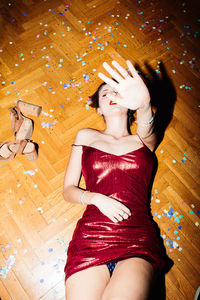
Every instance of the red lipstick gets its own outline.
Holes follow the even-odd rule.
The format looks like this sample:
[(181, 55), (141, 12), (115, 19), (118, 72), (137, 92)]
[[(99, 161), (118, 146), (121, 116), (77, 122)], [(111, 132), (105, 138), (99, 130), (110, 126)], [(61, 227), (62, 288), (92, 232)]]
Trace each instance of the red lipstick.
[(116, 105), (118, 103), (116, 103), (111, 100), (109, 103), (109, 105)]

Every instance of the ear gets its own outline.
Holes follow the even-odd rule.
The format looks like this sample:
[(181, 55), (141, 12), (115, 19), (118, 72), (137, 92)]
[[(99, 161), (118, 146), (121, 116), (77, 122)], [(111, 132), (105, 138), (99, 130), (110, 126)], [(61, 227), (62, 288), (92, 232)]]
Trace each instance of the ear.
[(98, 114), (102, 115), (102, 112), (100, 108), (98, 106), (97, 110)]

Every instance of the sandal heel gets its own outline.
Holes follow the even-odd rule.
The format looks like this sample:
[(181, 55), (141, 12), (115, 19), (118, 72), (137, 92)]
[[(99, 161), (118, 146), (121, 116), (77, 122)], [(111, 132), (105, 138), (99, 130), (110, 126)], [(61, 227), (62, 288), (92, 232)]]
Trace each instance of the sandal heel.
[(38, 153), (37, 152), (34, 144), (33, 143), (34, 147), (34, 150), (30, 153), (25, 153), (27, 159), (31, 161), (36, 161), (38, 157)]
[(9, 108), (10, 113), (10, 117), (12, 130), (13, 130), (15, 135), (15, 139), (18, 140), (30, 139), (31, 136), (33, 132), (33, 120), (23, 116), (20, 109), (17, 107), (13, 107)]
[(23, 113), (32, 115), (38, 117), (40, 115), (42, 108), (41, 106), (36, 105), (18, 100), (17, 105), (17, 106), (21, 111)]
[(24, 120), (21, 126), (19, 131), (15, 133), (17, 134), (15, 136), (16, 140), (30, 139), (31, 135), (32, 137), (33, 129), (33, 123), (31, 119), (25, 118), (24, 119)]

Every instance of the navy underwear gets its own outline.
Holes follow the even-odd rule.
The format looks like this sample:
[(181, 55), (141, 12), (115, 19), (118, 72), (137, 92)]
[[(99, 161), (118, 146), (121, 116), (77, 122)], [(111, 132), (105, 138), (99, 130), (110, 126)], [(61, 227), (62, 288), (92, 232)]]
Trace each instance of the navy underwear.
[(110, 272), (110, 276), (112, 276), (112, 274), (117, 263), (118, 262), (111, 262), (113, 263), (108, 263), (107, 266)]

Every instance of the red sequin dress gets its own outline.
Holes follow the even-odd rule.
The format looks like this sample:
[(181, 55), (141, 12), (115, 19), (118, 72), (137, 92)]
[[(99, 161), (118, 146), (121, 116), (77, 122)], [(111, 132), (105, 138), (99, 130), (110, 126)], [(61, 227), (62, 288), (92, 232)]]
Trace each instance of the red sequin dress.
[(92, 192), (101, 193), (121, 202), (131, 210), (132, 214), (129, 218), (115, 223), (106, 216), (94, 205), (87, 205), (82, 217), (78, 221), (68, 248), (67, 257), (67, 261), (64, 269), (65, 275), (65, 280), (74, 273), (90, 267), (117, 261), (132, 257), (140, 257), (150, 262), (157, 271), (162, 271), (165, 265), (165, 260), (162, 254), (157, 232), (148, 209), (147, 200), (147, 193), (153, 169), (153, 155), (149, 148), (143, 144), (141, 148), (122, 155), (116, 155), (102, 151), (96, 148), (90, 146), (82, 145), (82, 171), (86, 184), (86, 189)]

